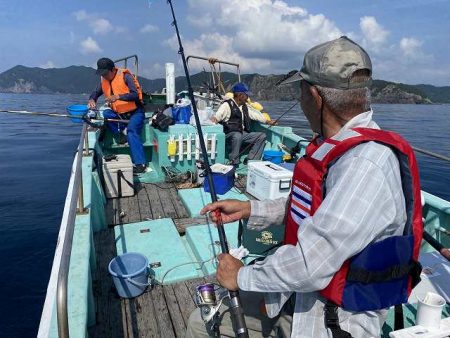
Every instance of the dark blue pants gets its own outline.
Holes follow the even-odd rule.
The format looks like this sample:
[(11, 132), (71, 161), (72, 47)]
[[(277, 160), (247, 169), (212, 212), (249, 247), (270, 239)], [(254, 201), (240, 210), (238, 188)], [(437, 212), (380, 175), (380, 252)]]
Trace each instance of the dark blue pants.
[[(114, 135), (118, 135), (121, 131), (127, 128), (127, 140), (130, 147), (132, 163), (136, 165), (142, 164), (146, 164), (146, 162), (143, 145), (141, 138), (141, 134), (144, 123), (145, 116), (143, 111), (140, 107), (130, 116), (128, 124), (116, 122), (107, 122), (107, 126)], [(105, 109), (103, 113), (104, 118), (108, 118), (117, 119), (121, 117), (111, 109)]]

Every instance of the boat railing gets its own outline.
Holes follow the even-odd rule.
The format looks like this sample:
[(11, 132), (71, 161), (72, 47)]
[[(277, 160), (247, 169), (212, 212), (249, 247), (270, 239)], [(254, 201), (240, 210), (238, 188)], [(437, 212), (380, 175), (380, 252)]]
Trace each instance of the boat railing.
[(81, 134), (80, 139), (75, 157), (76, 157), (73, 174), (74, 175), (73, 188), (71, 195), (68, 216), (65, 224), (66, 230), (64, 238), (58, 275), (56, 297), (58, 334), (59, 338), (64, 338), (69, 337), (68, 308), (67, 304), (68, 294), (68, 278), (72, 248), (76, 216), (78, 214), (83, 214), (87, 212), (84, 207), (82, 173), (82, 161), (83, 155), (89, 155), (88, 139), (87, 124), (84, 122)]
[(214, 64), (223, 64), (230, 65), (236, 67), (238, 76), (238, 80), (240, 83), (241, 79), (240, 68), (239, 64), (222, 60), (215, 58), (202, 57), (200, 56), (191, 55), (186, 58), (186, 60), (188, 64), (190, 59), (195, 59), (204, 60), (213, 65)]
[(135, 70), (134, 74), (137, 78), (139, 69), (139, 63), (138, 56), (135, 54), (129, 56), (114, 60), (114, 63), (122, 62), (123, 60), (124, 64), (124, 68), (127, 68), (129, 59), (134, 59), (134, 62)]

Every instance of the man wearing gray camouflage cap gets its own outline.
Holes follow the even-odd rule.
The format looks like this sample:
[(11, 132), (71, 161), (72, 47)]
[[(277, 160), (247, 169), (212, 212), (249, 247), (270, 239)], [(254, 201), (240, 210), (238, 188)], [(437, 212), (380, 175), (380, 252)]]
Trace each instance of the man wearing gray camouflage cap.
[[(396, 134), (382, 131), (372, 119), (372, 111), (370, 107), (371, 61), (364, 49), (345, 36), (312, 48), (306, 53), (301, 71), (283, 82), (300, 81), (301, 107), (313, 131), (318, 135), (306, 149), (306, 155), (298, 161), (294, 170), (291, 193), (288, 199), (257, 201), (226, 200), (209, 204), (200, 212), (204, 214), (219, 209), (224, 223), (243, 219), (247, 219), (247, 227), (260, 230), (270, 225), (286, 223), (284, 244), (263, 261), (247, 266), (229, 254), (220, 254), (216, 280), (228, 290), (241, 290), (248, 328), (265, 335), (276, 334), (267, 329), (270, 320), (256, 321), (261, 318), (246, 307), (248, 297), (253, 299), (264, 292), (265, 310), (278, 328), (285, 336), (318, 338), (327, 337), (368, 337), (379, 336), (389, 307), (406, 301), (413, 276), (417, 269), (417, 258), (421, 237), (420, 189), (414, 155), (408, 144)], [(186, 336), (202, 336), (207, 334), (199, 323), (199, 312), (193, 312)], [(226, 311), (221, 320), (221, 332), (230, 333), (230, 319)], [(285, 313), (287, 305), (293, 305), (292, 317)], [(406, 252), (405, 257), (400, 257), (399, 251)]]

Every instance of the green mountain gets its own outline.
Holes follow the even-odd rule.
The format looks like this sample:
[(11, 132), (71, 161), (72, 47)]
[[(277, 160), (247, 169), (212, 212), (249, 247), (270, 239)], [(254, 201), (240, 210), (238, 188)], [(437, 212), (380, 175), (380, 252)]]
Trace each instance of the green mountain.
[(450, 103), (450, 86), (438, 87), (437, 87), (430, 85), (422, 84), (421, 84), (414, 86), (426, 94), (429, 99), (433, 102), (440, 103)]
[[(36, 67), (32, 68), (18, 65), (0, 74), (0, 92), (25, 93), (91, 93), (99, 83), (99, 79), (93, 68), (82, 66), (72, 66), (64, 68), (43, 69)], [(438, 87), (430, 85), (410, 85), (379, 80), (373, 80), (372, 95), (373, 102), (380, 103), (450, 103), (450, 87)], [(291, 100), (298, 99), (298, 89), (296, 84), (277, 87), (276, 83), (282, 79), (284, 75), (273, 75), (245, 74), (241, 76), (241, 81), (247, 83), (254, 94), (255, 100)], [(195, 90), (204, 91), (213, 87), (210, 72), (200, 72), (191, 76), (191, 82)], [(142, 88), (149, 93), (161, 91), (165, 86), (165, 79), (156, 79), (150, 80), (139, 76)], [(223, 72), (221, 78), (226, 90), (230, 90), (231, 85), (238, 81), (237, 75), (229, 72)], [(186, 88), (187, 84), (184, 76), (176, 77), (175, 84), (178, 91)]]

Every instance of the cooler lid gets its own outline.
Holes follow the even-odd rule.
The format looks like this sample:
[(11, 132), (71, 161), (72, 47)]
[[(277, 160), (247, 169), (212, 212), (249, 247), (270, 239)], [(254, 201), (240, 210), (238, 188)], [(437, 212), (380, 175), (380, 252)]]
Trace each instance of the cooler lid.
[(132, 164), (131, 159), (129, 155), (119, 154), (117, 154), (115, 159), (113, 159), (109, 161), (104, 160), (103, 163), (103, 167), (108, 170), (118, 170), (116, 169), (128, 170), (132, 169)]
[(268, 178), (273, 179), (279, 179), (292, 178), (293, 172), (286, 169), (280, 166), (269, 161), (262, 161), (258, 162), (248, 162), (249, 171), (252, 170), (256, 173), (258, 173)]

